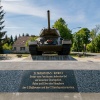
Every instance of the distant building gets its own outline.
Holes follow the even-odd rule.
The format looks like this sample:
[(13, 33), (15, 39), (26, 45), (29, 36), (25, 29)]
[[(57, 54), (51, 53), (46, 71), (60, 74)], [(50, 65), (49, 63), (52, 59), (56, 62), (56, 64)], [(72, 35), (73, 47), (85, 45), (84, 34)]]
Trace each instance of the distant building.
[(31, 37), (29, 36), (22, 36), (24, 37), (19, 37), (15, 42), (13, 45), (13, 53), (29, 53), (29, 48), (30, 47), (26, 46), (26, 42), (29, 40), (30, 40)]

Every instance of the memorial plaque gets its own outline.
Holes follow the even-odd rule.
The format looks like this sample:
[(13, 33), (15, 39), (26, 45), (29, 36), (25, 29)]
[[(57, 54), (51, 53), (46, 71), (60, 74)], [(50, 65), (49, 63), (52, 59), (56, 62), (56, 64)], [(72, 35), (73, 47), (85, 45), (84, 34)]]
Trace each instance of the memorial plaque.
[(24, 72), (21, 83), (19, 91), (22, 92), (78, 92), (76, 81), (74, 74), (75, 73), (71, 70), (30, 70), (28, 71), (24, 71)]

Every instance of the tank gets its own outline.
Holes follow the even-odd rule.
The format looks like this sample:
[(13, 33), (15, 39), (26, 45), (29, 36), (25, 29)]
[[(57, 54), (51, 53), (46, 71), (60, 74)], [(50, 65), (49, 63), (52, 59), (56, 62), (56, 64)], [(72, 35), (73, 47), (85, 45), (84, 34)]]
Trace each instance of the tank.
[(71, 40), (65, 40), (61, 37), (59, 32), (58, 30), (54, 28), (50, 28), (50, 12), (48, 9), (47, 13), (48, 23), (48, 28), (45, 28), (41, 30), (39, 38), (34, 41), (30, 41), (29, 44), (29, 51), (31, 55), (42, 55), (44, 53), (55, 53), (55, 52), (59, 55), (69, 55), (71, 46)]

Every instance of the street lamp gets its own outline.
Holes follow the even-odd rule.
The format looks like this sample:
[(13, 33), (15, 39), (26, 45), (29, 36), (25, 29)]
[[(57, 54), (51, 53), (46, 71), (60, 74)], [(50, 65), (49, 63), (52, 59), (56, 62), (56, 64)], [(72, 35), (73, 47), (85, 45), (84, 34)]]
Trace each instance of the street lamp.
[(73, 29), (82, 28), (80, 27), (74, 27), (76, 28), (72, 28), (71, 31), (71, 33)]
[(74, 29), (80, 28), (82, 27), (74, 27), (76, 28), (72, 28), (71, 31)]

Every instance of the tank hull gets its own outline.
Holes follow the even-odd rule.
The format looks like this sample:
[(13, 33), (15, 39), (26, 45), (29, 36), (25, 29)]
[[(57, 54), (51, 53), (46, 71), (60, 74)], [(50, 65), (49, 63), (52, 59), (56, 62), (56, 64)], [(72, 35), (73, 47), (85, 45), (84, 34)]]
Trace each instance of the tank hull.
[(62, 46), (60, 45), (48, 45), (50, 46), (46, 45), (41, 45), (43, 46), (37, 46), (38, 51), (48, 52), (52, 51), (56, 52), (57, 51), (61, 51), (62, 50)]
[(31, 45), (29, 46), (29, 50), (31, 55), (42, 55), (44, 53), (54, 53), (55, 52), (59, 55), (69, 55), (71, 46), (70, 44), (65, 44), (63, 45), (48, 45), (50, 46), (46, 45), (40, 45), (42, 46), (35, 45)]

